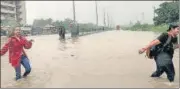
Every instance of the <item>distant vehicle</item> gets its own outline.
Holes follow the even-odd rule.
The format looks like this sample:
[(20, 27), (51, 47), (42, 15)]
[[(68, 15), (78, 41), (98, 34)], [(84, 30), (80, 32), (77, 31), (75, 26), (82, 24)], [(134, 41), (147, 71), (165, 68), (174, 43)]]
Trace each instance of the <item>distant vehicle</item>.
[(116, 30), (120, 30), (120, 26), (118, 24), (116, 27)]

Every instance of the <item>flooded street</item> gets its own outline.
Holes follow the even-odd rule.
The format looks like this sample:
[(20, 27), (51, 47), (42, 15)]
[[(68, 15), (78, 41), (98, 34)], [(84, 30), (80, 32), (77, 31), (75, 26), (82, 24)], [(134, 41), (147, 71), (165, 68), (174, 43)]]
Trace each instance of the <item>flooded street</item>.
[[(174, 57), (174, 63), (176, 74), (175, 78), (175, 82), (171, 87), (165, 83), (168, 82), (165, 72), (160, 78), (150, 78), (151, 73), (155, 71), (156, 66), (154, 60), (149, 59), (145, 57), (145, 54), (139, 55), (137, 50), (148, 44), (154, 37), (155, 39), (155, 34), (150, 32), (144, 32), (122, 31), (115, 31), (115, 30), (79, 37), (81, 38), (74, 40), (70, 39), (60, 43), (58, 35), (42, 36), (32, 36), (27, 39), (33, 38), (35, 41), (31, 49), (26, 51), (30, 59), (32, 67), (32, 71), (30, 75), (26, 78), (22, 79), (18, 81), (14, 81), (15, 73), (14, 69), (8, 62), (8, 53), (1, 57), (1, 87), (4, 88), (37, 88), (99, 88), (179, 88), (179, 50), (176, 50)], [(22, 66), (22, 73), (24, 72), (24, 68)]]

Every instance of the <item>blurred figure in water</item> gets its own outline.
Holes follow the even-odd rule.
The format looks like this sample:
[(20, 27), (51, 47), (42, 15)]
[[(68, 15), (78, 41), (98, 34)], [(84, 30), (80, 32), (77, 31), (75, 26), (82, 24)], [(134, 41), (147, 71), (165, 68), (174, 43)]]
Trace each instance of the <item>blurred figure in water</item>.
[(59, 39), (61, 40), (65, 40), (65, 27), (64, 26), (60, 26), (59, 29)]

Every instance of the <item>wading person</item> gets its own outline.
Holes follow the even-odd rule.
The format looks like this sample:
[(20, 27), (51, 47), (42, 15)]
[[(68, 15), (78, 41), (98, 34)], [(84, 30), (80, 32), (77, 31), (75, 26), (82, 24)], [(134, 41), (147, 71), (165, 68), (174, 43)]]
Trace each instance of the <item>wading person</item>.
[(156, 63), (156, 71), (153, 73), (152, 73), (151, 77), (159, 77), (165, 72), (167, 75), (168, 80), (171, 82), (175, 81), (174, 80), (175, 72), (173, 63), (172, 58), (173, 60), (174, 49), (179, 48), (177, 36), (179, 33), (179, 26), (177, 25), (170, 25), (168, 31), (167, 29), (167, 33), (162, 33), (157, 39), (153, 40), (150, 44), (143, 48), (139, 50), (140, 55), (141, 54), (146, 51), (152, 48), (153, 46), (155, 51), (154, 51), (153, 55), (152, 55)]
[(60, 40), (63, 39), (64, 41), (65, 37), (65, 30), (64, 26), (60, 26), (59, 31), (59, 36)]
[(21, 78), (22, 77), (21, 74), (21, 64), (23, 65), (25, 69), (25, 74), (24, 72), (23, 77), (26, 77), (31, 71), (31, 67), (29, 61), (29, 60), (26, 53), (25, 54), (24, 48), (26, 49), (30, 49), (32, 45), (32, 42), (33, 40), (28, 41), (25, 37), (21, 36), (20, 31), (21, 31), (20, 27), (17, 27), (13, 29), (12, 32), (9, 37), (8, 40), (0, 51), (0, 55), (2, 56), (3, 55), (8, 51), (9, 51), (9, 63), (11, 63), (11, 64), (14, 68), (15, 69), (16, 77), (15, 79), (17, 80)]
[(64, 41), (65, 37), (65, 28), (66, 27), (62, 26), (62, 38)]

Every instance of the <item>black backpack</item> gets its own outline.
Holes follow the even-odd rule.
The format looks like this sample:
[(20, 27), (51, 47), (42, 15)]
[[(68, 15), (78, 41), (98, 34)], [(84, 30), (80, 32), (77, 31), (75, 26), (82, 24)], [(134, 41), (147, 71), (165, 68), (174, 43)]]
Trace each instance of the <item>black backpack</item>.
[(157, 45), (152, 47), (148, 49), (147, 48), (146, 55), (149, 59), (153, 59), (154, 57), (155, 56), (159, 53), (163, 51), (165, 47), (169, 44), (171, 40), (171, 36), (168, 36), (168, 39), (167, 39), (165, 44), (164, 44), (162, 48), (158, 48)]

